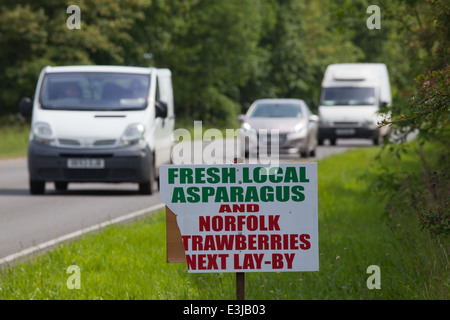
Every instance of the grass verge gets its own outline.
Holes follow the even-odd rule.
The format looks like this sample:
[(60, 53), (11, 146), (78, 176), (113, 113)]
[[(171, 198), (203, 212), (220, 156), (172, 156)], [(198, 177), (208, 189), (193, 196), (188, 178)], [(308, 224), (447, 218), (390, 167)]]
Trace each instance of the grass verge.
[[(417, 223), (401, 224), (386, 213), (387, 200), (378, 192), (374, 191), (379, 174), (384, 170), (375, 157), (380, 150), (375, 148), (365, 149), (361, 148), (344, 154), (335, 155), (319, 162), (319, 233), (320, 271), (304, 273), (247, 273), (246, 278), (246, 299), (448, 299), (448, 262), (443, 258), (442, 245), (427, 233), (420, 230)], [(111, 226), (99, 233), (87, 235), (27, 261), (0, 269), (0, 299), (235, 299), (234, 274), (188, 274), (184, 264), (166, 264), (165, 259), (165, 220), (163, 211), (125, 225)], [(381, 289), (369, 289), (366, 284), (368, 277), (367, 268), (372, 265), (379, 265), (381, 273)], [(69, 290), (66, 284), (69, 276), (66, 270), (71, 265), (79, 265), (81, 288)], [(414, 170), (417, 166), (417, 160), (411, 155), (402, 164), (394, 158), (385, 157), (383, 165), (396, 166), (405, 166)], [(413, 237), (422, 244), (413, 248), (406, 237)]]

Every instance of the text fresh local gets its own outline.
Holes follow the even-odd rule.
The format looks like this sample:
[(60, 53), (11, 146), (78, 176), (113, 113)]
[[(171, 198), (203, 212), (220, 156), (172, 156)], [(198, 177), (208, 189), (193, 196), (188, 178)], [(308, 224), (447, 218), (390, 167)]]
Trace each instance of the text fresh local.
[[(297, 183), (308, 183), (309, 179), (306, 176), (306, 167), (287, 167), (283, 168), (279, 167), (256, 167), (252, 168), (246, 167), (241, 168), (242, 172), (242, 178), (238, 181), (237, 176), (238, 167), (211, 167), (207, 168), (203, 167), (192, 168), (186, 167), (173, 167), (168, 169), (168, 184), (177, 185), (187, 185), (182, 187), (173, 187), (172, 203), (222, 202), (229, 202), (233, 203), (240, 202), (283, 202), (290, 201), (301, 202), (305, 200), (304, 187)], [(254, 186), (257, 184), (263, 184), (268, 182), (279, 185)], [(201, 184), (210, 184), (202, 188)], [(244, 186), (247, 184), (253, 184), (250, 186)], [(214, 183), (218, 185), (213, 187)]]

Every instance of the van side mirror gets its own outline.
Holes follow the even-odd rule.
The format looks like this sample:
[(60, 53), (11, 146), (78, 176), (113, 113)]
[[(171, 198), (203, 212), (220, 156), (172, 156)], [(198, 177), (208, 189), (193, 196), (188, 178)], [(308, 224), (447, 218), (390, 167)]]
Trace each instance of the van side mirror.
[(20, 113), (23, 117), (27, 118), (31, 116), (32, 112), (33, 103), (31, 99), (27, 97), (22, 97), (19, 103), (19, 109)]
[(163, 118), (163, 119), (167, 117), (168, 113), (168, 108), (167, 103), (158, 100), (156, 101), (155, 102), (155, 115), (156, 119), (158, 117)]
[(237, 120), (242, 123), (242, 121), (243, 123), (245, 119), (245, 115), (243, 114), (241, 114), (237, 116)]
[(379, 105), (379, 109), (381, 110), (385, 110), (383, 109), (387, 108), (388, 104), (388, 102), (384, 101), (380, 101)]

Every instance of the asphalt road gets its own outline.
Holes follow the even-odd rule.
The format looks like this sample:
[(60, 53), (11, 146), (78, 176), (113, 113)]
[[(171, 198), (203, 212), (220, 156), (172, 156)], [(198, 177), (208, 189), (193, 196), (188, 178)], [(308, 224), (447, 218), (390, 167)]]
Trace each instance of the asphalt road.
[[(158, 192), (151, 196), (140, 195), (136, 184), (69, 184), (68, 192), (57, 192), (54, 188), (52, 183), (47, 183), (45, 195), (31, 196), (28, 190), (28, 176), (26, 158), (0, 160), (0, 264), (7, 262), (16, 257), (17, 253), (24, 255), (39, 245), (67, 235), (75, 236), (77, 231), (101, 227), (101, 223), (114, 223), (119, 219), (129, 219), (163, 206), (160, 201)], [(301, 159), (296, 156), (281, 157), (279, 161), (314, 161), (335, 153), (339, 153), (360, 146), (370, 146), (370, 140), (338, 140), (338, 146), (324, 146), (318, 147), (316, 158)], [(215, 156), (222, 157), (219, 151)], [(204, 148), (208, 143), (203, 143)]]

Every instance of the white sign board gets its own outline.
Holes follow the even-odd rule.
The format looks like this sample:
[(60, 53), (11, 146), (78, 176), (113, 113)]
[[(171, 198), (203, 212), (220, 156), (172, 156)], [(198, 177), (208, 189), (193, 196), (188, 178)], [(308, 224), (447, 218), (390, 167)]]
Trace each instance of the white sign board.
[(200, 165), (166, 165), (160, 167), (160, 198), (175, 215), (181, 234), (189, 272), (269, 272), (292, 271), (319, 271), (318, 228), (317, 163), (288, 163), (275, 166), (252, 164)]

